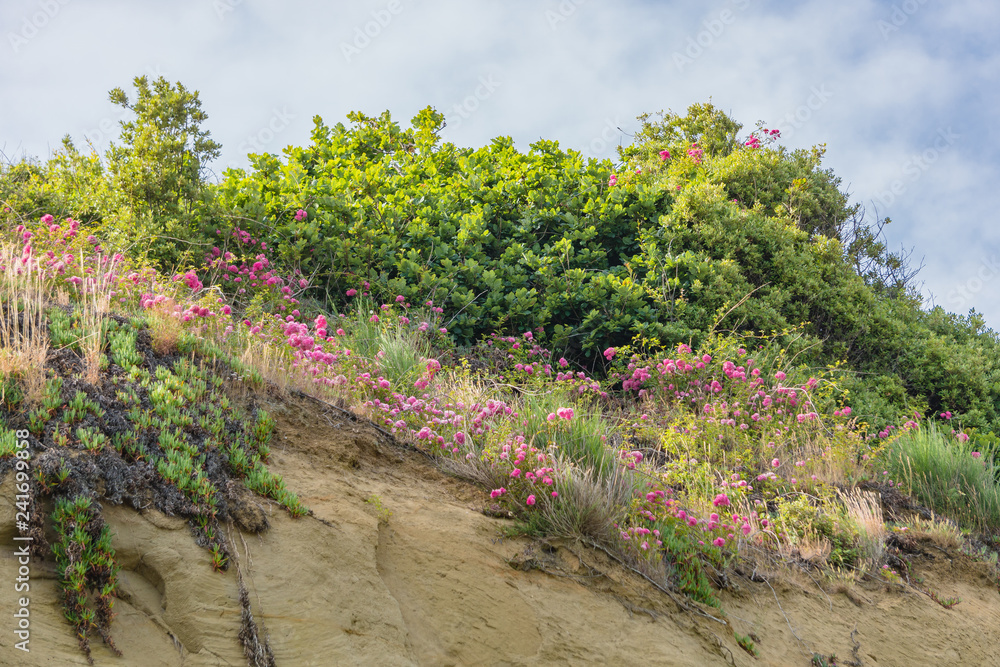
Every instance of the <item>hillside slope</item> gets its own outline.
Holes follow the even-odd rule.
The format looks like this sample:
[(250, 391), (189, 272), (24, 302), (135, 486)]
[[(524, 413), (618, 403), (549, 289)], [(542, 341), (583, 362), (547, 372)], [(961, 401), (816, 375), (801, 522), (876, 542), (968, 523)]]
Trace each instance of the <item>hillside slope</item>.
[[(537, 543), (499, 538), (504, 521), (483, 515), (488, 496), (480, 489), (445, 475), (421, 455), (390, 444), (378, 432), (309, 400), (274, 401), (267, 407), (277, 420), (272, 467), (315, 513), (296, 521), (271, 501), (257, 500), (271, 527), (259, 536), (232, 531), (256, 619), (267, 629), (277, 665), (536, 665), (540, 664), (809, 665), (813, 653), (838, 656), (837, 664), (894, 665), (1000, 665), (993, 648), (1000, 639), (1000, 598), (983, 565), (931, 544), (914, 543), (914, 575), (942, 598), (959, 597), (962, 603), (948, 610), (920, 593), (891, 591), (873, 585), (823, 593), (807, 569), (765, 583), (733, 578), (721, 597), (727, 623), (687, 610), (600, 552), (563, 542)], [(186, 521), (157, 512), (105, 505), (104, 516), (114, 533), (114, 547), (123, 569), (112, 634), (124, 655), (118, 659), (97, 639), (92, 643), (96, 665), (246, 665), (238, 639), (241, 613), (236, 568), (214, 573), (208, 552), (195, 544)], [(32, 564), (32, 653), (14, 651), (10, 632), (0, 634), (3, 665), (87, 664), (60, 609), (52, 561)], [(12, 475), (0, 487), (0, 543), (13, 544)], [(4, 581), (14, 580), (17, 563), (6, 548), (0, 564)], [(733, 632), (754, 637), (758, 659), (740, 649)], [(0, 613), (10, 618), (12, 599), (5, 594)], [(391, 515), (380, 521), (373, 495)]]

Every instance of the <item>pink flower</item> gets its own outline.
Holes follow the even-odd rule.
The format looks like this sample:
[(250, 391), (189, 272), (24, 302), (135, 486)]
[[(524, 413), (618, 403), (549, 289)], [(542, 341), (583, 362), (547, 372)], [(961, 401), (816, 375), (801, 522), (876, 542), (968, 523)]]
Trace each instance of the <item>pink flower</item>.
[(616, 349), (613, 347), (609, 347), (603, 352), (603, 356), (609, 361), (614, 357), (616, 353)]
[(504, 494), (507, 490), (503, 487), (492, 490), (490, 494), (492, 499), (494, 499)]
[(336, 330), (336, 334), (339, 336), (344, 336), (347, 334), (346, 333), (343, 328), (339, 328)]
[(574, 415), (574, 412), (572, 408), (558, 408), (556, 412), (558, 416), (568, 421), (572, 419)]
[(976, 452), (972, 452), (971, 454), (973, 458), (978, 459), (982, 456), (981, 452), (975, 451)]
[(555, 421), (559, 417), (554, 413), (549, 413), (547, 417), (547, 421), (551, 422)]
[(370, 318), (369, 321), (373, 323), (377, 323), (380, 321), (379, 320), (378, 316), (373, 314)]
[(295, 221), (301, 221), (305, 219), (308, 215), (306, 211), (302, 209), (296, 210), (295, 217)]
[(659, 152), (659, 154), (661, 161), (664, 161), (670, 158), (670, 154), (669, 150), (663, 150)]
[(717, 507), (730, 505), (730, 500), (726, 494), (718, 494), (713, 501), (713, 505)]
[(355, 296), (357, 294), (357, 290), (353, 288), (346, 290), (346, 296), (351, 297)]
[(46, 224), (50, 223), (54, 221), (54, 217), (50, 214), (46, 214), (41, 218), (40, 222), (44, 224)]
[(617, 179), (616, 175), (612, 174), (609, 179), (608, 185), (614, 187), (617, 183)]
[(553, 498), (557, 498), (559, 494), (555, 491), (552, 491), (551, 493), (551, 497)]
[(232, 311), (231, 307), (228, 305), (224, 305), (221, 310), (222, 310), (223, 314), (228, 315), (230, 315)]
[(719, 537), (714, 540), (713, 540), (712, 544), (718, 547), (720, 547), (724, 546), (725, 542), (725, 538), (721, 537)]
[(782, 381), (786, 379), (786, 375), (783, 371), (779, 371), (775, 373), (775, 378), (780, 381)]
[(536, 499), (535, 495), (532, 494), (527, 497), (526, 503), (528, 506), (532, 506), (536, 504)]
[(774, 458), (771, 462), (772, 467), (776, 467), (775, 468), (780, 466), (780, 462), (778, 458)]
[(462, 445), (465, 443), (466, 437), (463, 432), (460, 431), (455, 433), (454, 440), (457, 444)]

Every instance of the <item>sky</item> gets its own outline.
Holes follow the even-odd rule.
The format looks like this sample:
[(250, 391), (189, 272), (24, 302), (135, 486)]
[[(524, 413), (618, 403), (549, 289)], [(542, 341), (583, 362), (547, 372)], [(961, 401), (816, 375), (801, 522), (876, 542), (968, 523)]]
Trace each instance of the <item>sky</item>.
[(630, 143), (639, 114), (670, 110), (683, 114), (689, 105), (710, 100), (751, 131), (758, 121), (782, 131), (782, 143), (792, 149), (826, 144), (824, 164), (839, 176), (852, 201), (892, 221), (885, 229), (890, 248), (912, 250), (926, 302), (966, 315), (972, 307), (1000, 332), (1000, 133), (996, 111), (1000, 107), (1000, 4), (993, 0), (863, 0), (662, 2), (575, 0), (377, 0), (373, 2), (229, 0), (128, 1), (124, 0), (4, 0), (0, 5), (0, 148), (8, 159), (49, 157), (65, 134), (102, 152), (117, 135), (124, 112), (107, 99), (111, 88), (130, 90), (134, 76), (165, 77), (200, 92), (207, 128), (224, 149), (212, 169), (247, 165), (246, 155), (308, 144), (314, 115), (332, 126), (356, 110), (375, 116), (387, 110), (405, 127), (421, 108), (432, 106), (446, 114), (445, 140), (477, 148), (500, 136), (511, 136), (522, 151), (542, 137), (594, 157), (616, 159), (616, 146)]

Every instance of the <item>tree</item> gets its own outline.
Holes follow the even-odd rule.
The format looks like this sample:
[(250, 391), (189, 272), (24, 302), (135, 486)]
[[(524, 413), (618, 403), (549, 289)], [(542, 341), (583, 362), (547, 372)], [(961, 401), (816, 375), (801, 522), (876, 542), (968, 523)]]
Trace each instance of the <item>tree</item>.
[(121, 87), (109, 91), (109, 101), (134, 113), (135, 119), (121, 122), (120, 143), (111, 145), (106, 154), (109, 171), (115, 186), (122, 193), (128, 213), (138, 227), (148, 232), (152, 239), (151, 256), (163, 263), (179, 260), (184, 255), (177, 252), (176, 241), (191, 241), (197, 226), (195, 221), (206, 190), (203, 175), (208, 163), (219, 156), (221, 145), (211, 139), (209, 131), (200, 127), (209, 116), (202, 110), (197, 91), (189, 91), (179, 82), (173, 85), (161, 76), (151, 84), (145, 76), (134, 78), (135, 100), (131, 101)]

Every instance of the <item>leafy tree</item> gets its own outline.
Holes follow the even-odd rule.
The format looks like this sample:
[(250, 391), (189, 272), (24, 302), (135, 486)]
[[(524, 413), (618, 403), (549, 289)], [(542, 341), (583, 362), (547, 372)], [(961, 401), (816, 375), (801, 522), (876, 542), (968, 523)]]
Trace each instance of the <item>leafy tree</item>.
[(204, 175), (207, 164), (220, 155), (221, 145), (211, 139), (209, 131), (201, 128), (208, 116), (202, 109), (197, 91), (190, 91), (180, 83), (172, 84), (161, 76), (150, 84), (146, 76), (139, 76), (132, 81), (137, 92), (133, 102), (120, 87), (110, 90), (109, 97), (113, 103), (133, 112), (135, 119), (121, 122), (120, 144), (112, 143), (106, 155), (110, 175), (115, 188), (121, 193), (125, 207), (122, 212), (129, 214), (141, 231), (149, 232), (154, 239), (150, 253), (163, 264), (175, 262), (186, 256), (173, 244), (193, 241), (199, 228), (195, 221), (205, 202), (206, 189)]

